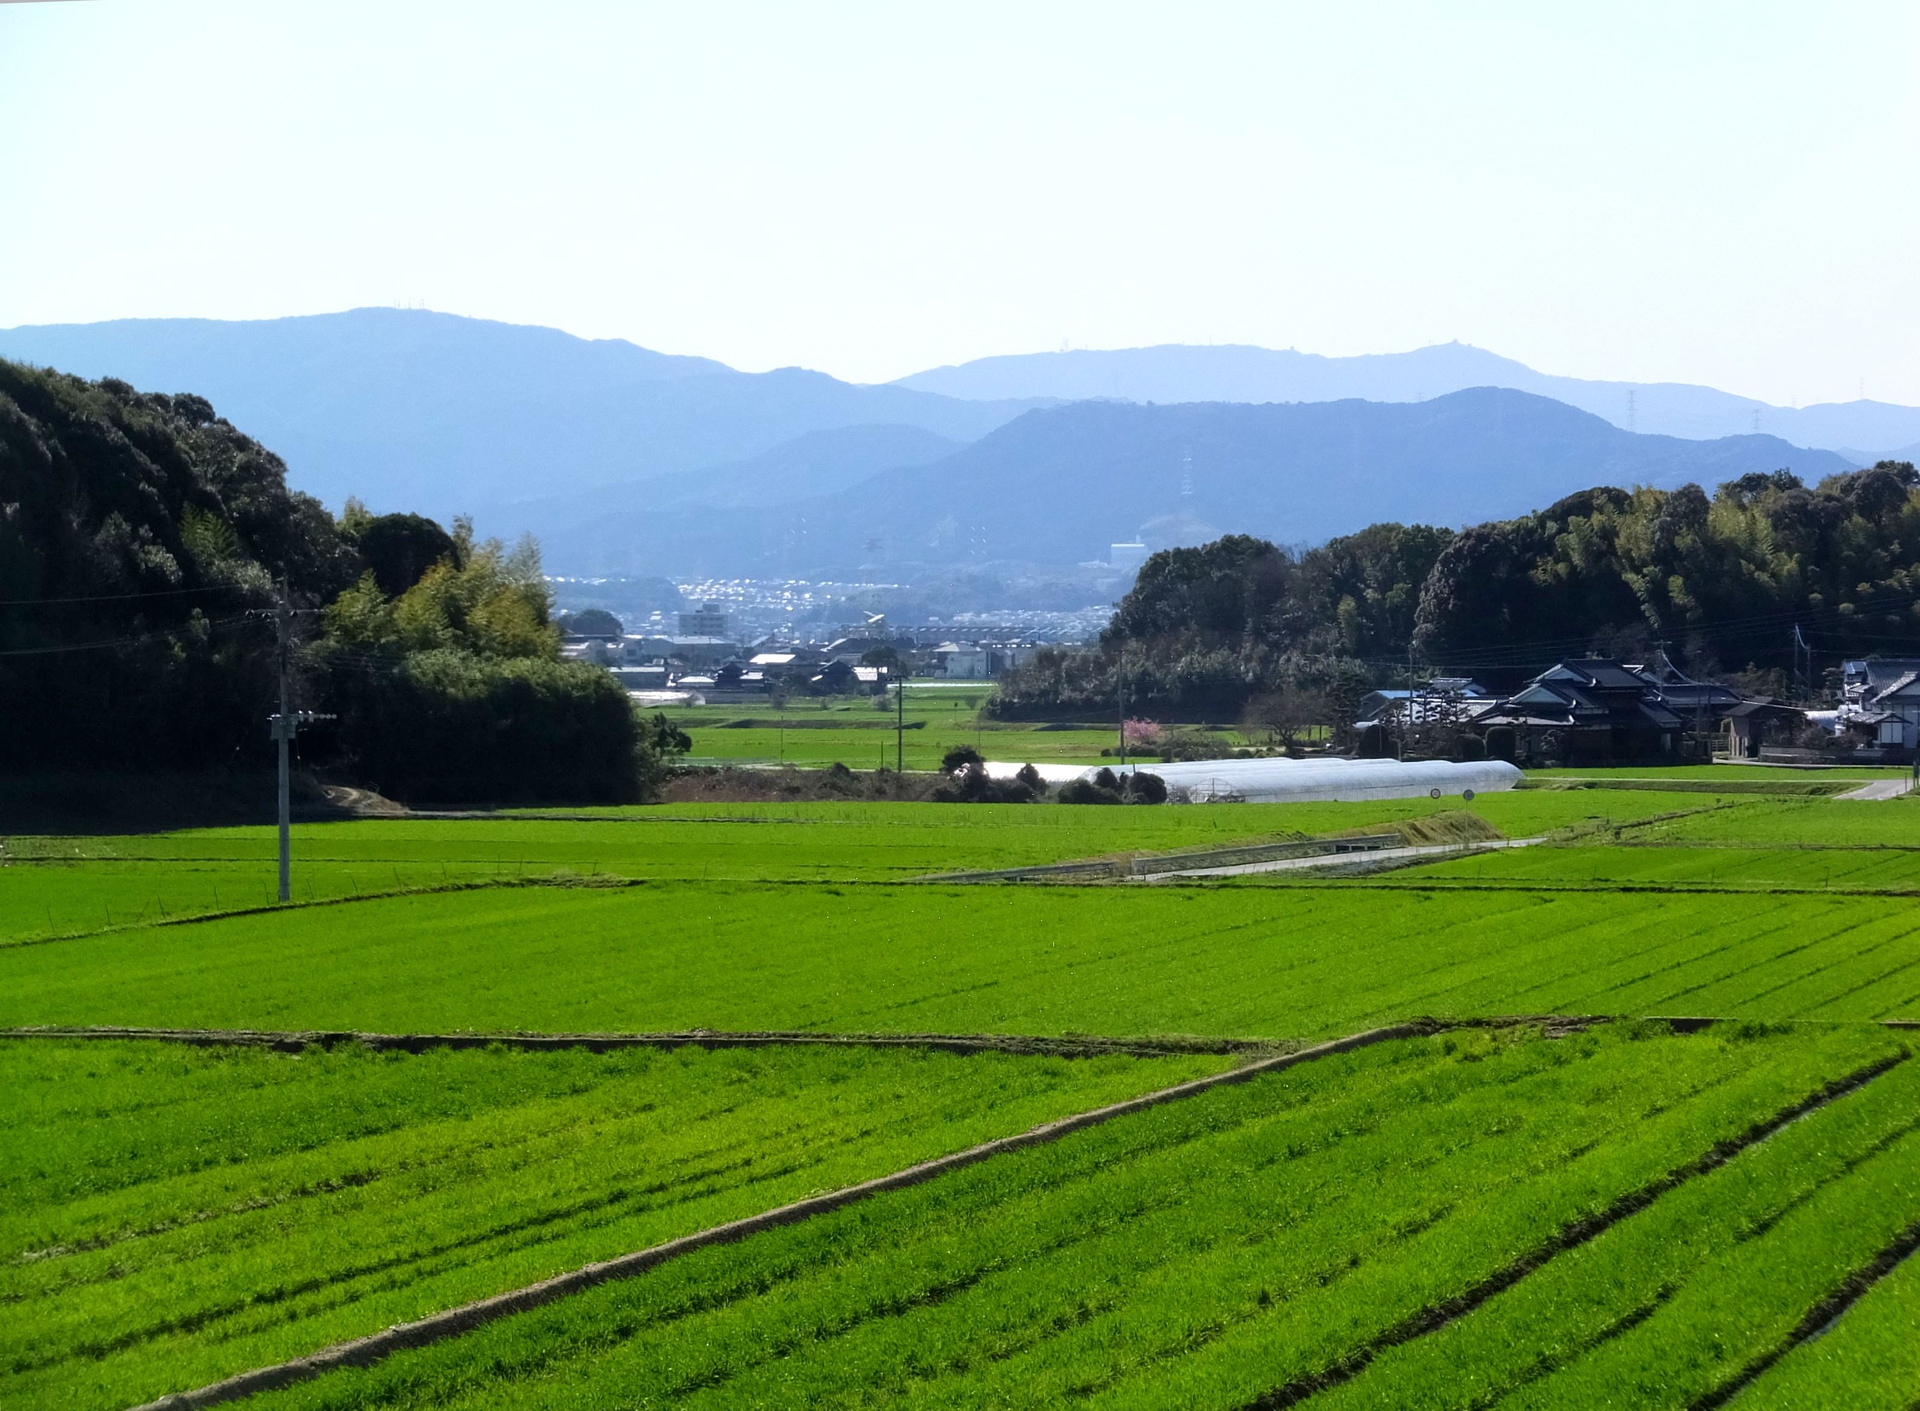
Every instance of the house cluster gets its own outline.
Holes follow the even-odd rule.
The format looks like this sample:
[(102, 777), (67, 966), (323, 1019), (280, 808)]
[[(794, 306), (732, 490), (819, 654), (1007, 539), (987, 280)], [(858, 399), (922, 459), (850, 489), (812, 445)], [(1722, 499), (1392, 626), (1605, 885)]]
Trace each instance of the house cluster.
[(730, 629), (730, 613), (709, 601), (696, 610), (679, 613), (676, 634), (571, 635), (563, 642), (562, 656), (606, 666), (630, 692), (675, 691), (699, 693), (704, 699), (749, 698), (777, 693), (827, 695), (880, 693), (904, 671), (916, 678), (989, 680), (1039, 650), (1038, 643), (994, 640), (942, 640), (923, 631), (891, 631), (879, 616), (825, 644), (786, 642), (767, 637), (749, 642)]
[(1375, 691), (1362, 702), (1362, 717), (1355, 725), (1362, 754), (1395, 753), (1410, 738), (1447, 749), (1483, 749), (1488, 756), (1528, 763), (1550, 759), (1570, 763), (1676, 760), (1719, 754), (1736, 758), (1759, 758), (1764, 745), (1786, 749), (1807, 724), (1806, 712), (1771, 698), (1746, 695), (1726, 685), (1691, 680), (1663, 658), (1653, 665), (1594, 658), (1564, 660), (1535, 676), (1512, 695), (1499, 696), (1466, 678), (1439, 678), (1413, 690)]

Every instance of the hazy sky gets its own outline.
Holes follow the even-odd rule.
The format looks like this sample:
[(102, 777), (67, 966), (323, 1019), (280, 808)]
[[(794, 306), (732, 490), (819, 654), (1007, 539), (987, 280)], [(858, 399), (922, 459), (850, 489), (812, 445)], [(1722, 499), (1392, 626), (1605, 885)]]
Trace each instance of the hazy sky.
[(169, 315), (251, 318), (404, 302), (714, 356), (749, 370), (798, 363), (867, 382), (991, 353), (1213, 339), (1338, 354), (1391, 351), (1458, 337), (1559, 374), (1704, 382), (1782, 403), (1869, 397), (1920, 404), (1920, 4), (1127, 5), (588, 3), (191, 3), (175, 0), (0, 5), (0, 325)]

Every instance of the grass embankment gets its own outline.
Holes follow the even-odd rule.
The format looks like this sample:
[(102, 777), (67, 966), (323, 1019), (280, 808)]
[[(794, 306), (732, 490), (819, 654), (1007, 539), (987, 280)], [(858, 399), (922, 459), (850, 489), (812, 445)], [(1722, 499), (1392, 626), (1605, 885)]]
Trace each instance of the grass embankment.
[[(1916, 1082), (1891, 1035), (1857, 1031), (1673, 1036), (1597, 1032), (1556, 1042), (1484, 1034), (1383, 1045), (1132, 1117), (724, 1250), (709, 1251), (456, 1340), (262, 1399), (266, 1409), (586, 1407), (644, 1388), (650, 1405), (725, 1406), (877, 1404), (1236, 1408), (1398, 1369), (1437, 1338), (1484, 1349), (1498, 1369), (1561, 1349), (1552, 1315), (1567, 1307), (1571, 1331), (1633, 1313), (1652, 1287), (1663, 1305), (1627, 1338), (1570, 1348), (1562, 1384), (1618, 1388), (1620, 1370), (1704, 1391), (1738, 1376), (1746, 1353), (1768, 1347), (1780, 1321), (1820, 1301), (1852, 1256), (1920, 1212), (1920, 1193), (1889, 1175), (1910, 1168)], [(1800, 1233), (1843, 1206), (1846, 1231), (1824, 1260), (1805, 1263)], [(1466, 1404), (1476, 1387), (1457, 1377), (1430, 1401), (1347, 1394), (1367, 1405)], [(1554, 1293), (1549, 1322), (1525, 1321), (1520, 1309)], [(1737, 1266), (1747, 1298), (1726, 1300), (1719, 1281)], [(1774, 1141), (1758, 1138), (1804, 1110)], [(1858, 1090), (1823, 1102), (1850, 1079)]]
[(1920, 1017), (1920, 911), (1899, 898), (1524, 892), (1452, 894), (1367, 887), (991, 887), (912, 884), (793, 885), (665, 882), (614, 891), (515, 890), (415, 896), (148, 928), (0, 950), (0, 1023), (290, 1029), (631, 1031), (683, 1029), (1327, 1037), (1413, 1017), (1531, 1013), (1698, 1014), (1778, 1019)]
[(1059, 1059), (863, 1050), (456, 1052), (374, 1055), (355, 1048), (290, 1054), (148, 1043), (0, 1042), (0, 1153), (0, 1404), (116, 1408), (196, 1385), (911, 1164), (1229, 1065), (1222, 1057)]
[[(374, 819), (294, 826), (295, 900), (308, 901), (569, 874), (713, 880), (851, 881), (904, 878), (949, 871), (1007, 869), (1107, 855), (1223, 846), (1294, 834), (1362, 830), (1428, 818), (1461, 802), (1420, 799), (1374, 803), (1123, 808), (867, 803), (683, 805), (608, 811), (590, 816), (520, 814), (484, 819)], [(218, 828), (131, 837), (0, 838), (0, 940), (83, 933), (175, 917), (272, 905), (276, 894), (277, 836), (272, 828)], [(1590, 828), (1714, 804), (1694, 796), (1511, 794), (1481, 796), (1472, 809), (1507, 836), (1528, 836), (1567, 826)]]

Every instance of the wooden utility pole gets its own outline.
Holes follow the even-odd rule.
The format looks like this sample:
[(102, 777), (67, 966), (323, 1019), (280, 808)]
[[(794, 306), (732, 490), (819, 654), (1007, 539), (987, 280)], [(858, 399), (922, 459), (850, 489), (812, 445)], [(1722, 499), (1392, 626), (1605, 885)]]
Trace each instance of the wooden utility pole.
[(905, 674), (903, 669), (896, 687), (897, 712), (896, 727), (896, 774), (903, 774), (904, 740), (904, 708)]

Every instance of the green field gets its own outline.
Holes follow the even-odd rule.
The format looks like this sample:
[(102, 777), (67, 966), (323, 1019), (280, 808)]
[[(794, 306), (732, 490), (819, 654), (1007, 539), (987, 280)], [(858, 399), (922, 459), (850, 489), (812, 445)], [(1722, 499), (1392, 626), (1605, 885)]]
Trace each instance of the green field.
[[(332, 900), (448, 886), (601, 876), (654, 879), (844, 881), (913, 877), (948, 871), (1001, 869), (1116, 854), (1222, 846), (1290, 835), (1366, 830), (1460, 805), (1423, 799), (1378, 803), (1103, 809), (1056, 806), (800, 803), (706, 804), (470, 819), (383, 819), (295, 825), (295, 900)], [(214, 828), (132, 837), (0, 838), (0, 941), (72, 934), (274, 903), (277, 839), (267, 828)], [(1473, 809), (1508, 836), (1520, 837), (1714, 807), (1721, 800), (1695, 795), (1513, 792), (1476, 798)]]
[(1715, 1015), (1773, 1019), (1920, 1019), (1920, 910), (1905, 898), (1523, 891), (1457, 894), (1359, 886), (968, 887), (888, 884), (655, 883), (614, 891), (541, 889), (425, 895), (239, 917), (0, 949), (0, 1023), (413, 1030), (659, 1031), (681, 1029), (1325, 1037), (1418, 1015), (1461, 1016), (1527, 1013)]
[[(904, 769), (936, 770), (945, 752), (958, 746), (971, 746), (988, 758), (1017, 762), (1102, 764), (1102, 751), (1118, 747), (1117, 722), (1081, 729), (1038, 728), (1024, 723), (987, 721), (978, 713), (991, 688), (984, 682), (978, 687), (909, 687), (903, 721), (898, 719), (890, 696), (883, 711), (868, 698), (795, 696), (783, 710), (768, 702), (747, 706), (665, 707), (664, 713), (691, 736), (690, 763), (781, 762), (822, 767), (839, 761), (854, 769), (893, 768), (902, 752)], [(1237, 732), (1223, 732), (1220, 737), (1229, 748), (1244, 743)]]
[[(1561, 1283), (1553, 1310), (1595, 1320), (1632, 1311), (1643, 1288), (1664, 1276), (1669, 1306), (1714, 1295), (1712, 1257), (1798, 1273), (1790, 1223), (1739, 1250), (1740, 1220), (1789, 1213), (1811, 1193), (1850, 1205), (1848, 1255), (1872, 1257), (1875, 1236), (1920, 1214), (1920, 1192), (1886, 1179), (1914, 1158), (1917, 1086), (1907, 1062), (1804, 1120), (1779, 1147), (1755, 1143), (1710, 1172), (1700, 1164), (1839, 1079), (1870, 1072), (1902, 1051), (1889, 1036), (1782, 1034), (1682, 1040), (1618, 1033), (1555, 1042), (1439, 1039), (1381, 1047), (1133, 1118), (759, 1240), (741, 1251), (711, 1252), (448, 1344), (268, 1400), (304, 1408), (598, 1406), (617, 1388), (652, 1405), (1068, 1405), (1238, 1408), (1320, 1377), (1430, 1308), (1534, 1259), (1539, 1269), (1509, 1292), (1518, 1301)], [(1502, 1368), (1552, 1350), (1557, 1329), (1496, 1298), (1449, 1327), (1445, 1351)], [(1550, 1257), (1567, 1230), (1650, 1190), (1664, 1195), (1576, 1256)], [(1357, 1405), (1411, 1405), (1373, 1381), (1422, 1385), (1421, 1372), (1382, 1358), (1345, 1391)], [(1719, 1213), (1729, 1188), (1749, 1199), (1732, 1221), (1679, 1223), (1710, 1259), (1690, 1262), (1664, 1238), (1681, 1209)], [(1562, 1380), (1606, 1391), (1620, 1354), (1607, 1345), (1561, 1366)], [(1689, 1381), (1706, 1390), (1738, 1371), (1741, 1358), (1700, 1362), (1698, 1318)], [(1686, 1344), (1649, 1319), (1635, 1341)], [(1775, 1304), (1806, 1294), (1797, 1287), (1768, 1290)], [(1824, 1292), (1824, 1267), (1798, 1280)], [(1744, 1341), (1764, 1349), (1769, 1328)]]
[[(663, 1405), (806, 1406), (1838, 1407), (1911, 1411), (1919, 1392), (1920, 1180), (1920, 1065), (1907, 1057), (1920, 1007), (1920, 804), (1601, 787), (1482, 795), (1471, 811), (1526, 848), (1431, 858), (1373, 873), (1062, 885), (914, 883), (924, 875), (1387, 829), (1461, 801), (1152, 808), (836, 803), (702, 805), (303, 825), (295, 830), (295, 906), (272, 907), (273, 831), (223, 828), (94, 838), (5, 837), (0, 862), (0, 1024), (390, 1032), (777, 1031), (1311, 1041), (1426, 1016), (1463, 1026), (1332, 1056), (1132, 1115), (663, 1265), (438, 1343), (255, 1399), (315, 1408)], [(185, 1389), (1241, 1061), (1223, 1056), (1071, 1058), (787, 1044), (755, 1049), (304, 1051), (35, 1037), (2, 1042), (0, 1404), (94, 1411)], [(1547, 1014), (1617, 1017), (1587, 1028), (1477, 1020)], [(1655, 1015), (1717, 1019), (1675, 1033)]]
[(0, 1335), (7, 1405), (122, 1407), (574, 1268), (1223, 1066), (1220, 1057), (1062, 1059), (823, 1048), (721, 1051), (371, 1053), (355, 1048), (293, 1055), (248, 1049), (198, 1050), (157, 1043), (0, 1045), (0, 1082), (10, 1099), (0, 1117), (0, 1301), (12, 1310)]

